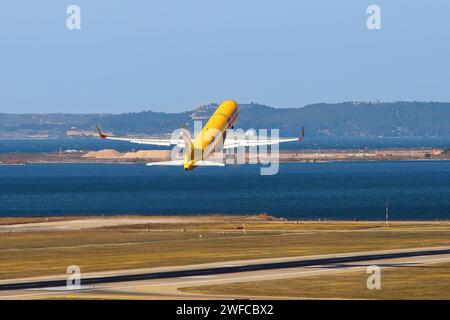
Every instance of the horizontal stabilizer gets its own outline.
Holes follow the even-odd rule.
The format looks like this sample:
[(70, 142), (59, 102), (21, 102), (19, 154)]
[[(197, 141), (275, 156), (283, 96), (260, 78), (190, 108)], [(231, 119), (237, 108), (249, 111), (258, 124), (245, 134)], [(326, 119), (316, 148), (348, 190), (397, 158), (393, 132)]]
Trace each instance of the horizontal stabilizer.
[[(184, 160), (175, 160), (173, 161), (168, 161), (154, 162), (150, 162), (145, 165), (149, 166), (181, 166), (184, 164)], [(195, 166), (221, 166), (219, 167), (225, 166), (225, 163), (213, 161), (199, 161), (195, 163)]]
[(168, 161), (154, 162), (150, 162), (145, 165), (149, 166), (181, 166), (184, 164), (184, 160), (175, 160), (173, 161)]
[(195, 163), (195, 166), (221, 166), (219, 167), (225, 166), (225, 163), (213, 161), (199, 161)]

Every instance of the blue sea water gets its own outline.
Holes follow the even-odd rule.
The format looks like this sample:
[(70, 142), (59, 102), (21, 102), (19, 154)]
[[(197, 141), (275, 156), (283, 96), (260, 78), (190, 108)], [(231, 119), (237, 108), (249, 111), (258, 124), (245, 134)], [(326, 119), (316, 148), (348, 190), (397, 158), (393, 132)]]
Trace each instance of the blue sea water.
[(150, 214), (173, 215), (222, 213), (227, 214), (251, 214), (264, 213), (294, 219), (384, 219), (385, 201), (389, 201), (390, 217), (395, 220), (410, 219), (450, 219), (450, 161), (399, 161), (395, 162), (346, 162), (281, 164), (279, 174), (272, 176), (260, 176), (259, 166), (252, 165), (232, 166), (220, 168), (201, 167), (189, 173), (178, 167), (149, 167), (139, 164), (36, 164), (20, 166), (0, 166), (0, 216), (85, 215)]

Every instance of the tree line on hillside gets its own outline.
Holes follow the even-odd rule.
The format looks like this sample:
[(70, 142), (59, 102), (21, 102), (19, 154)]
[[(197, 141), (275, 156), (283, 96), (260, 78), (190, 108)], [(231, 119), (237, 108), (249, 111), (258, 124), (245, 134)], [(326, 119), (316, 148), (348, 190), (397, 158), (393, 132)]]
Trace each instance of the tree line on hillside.
[[(430, 102), (397, 102), (393, 103), (349, 102), (331, 104), (320, 103), (299, 108), (275, 108), (253, 103), (240, 105), (240, 115), (236, 126), (245, 129), (251, 128), (260, 129), (279, 128), (281, 136), (293, 136), (298, 135), (300, 126), (304, 126), (308, 136), (318, 137), (450, 137), (450, 103)], [(207, 119), (214, 111), (218, 104), (208, 104), (188, 112), (172, 113), (145, 111), (136, 113), (106, 114), (0, 114), (0, 137), (29, 136), (42, 134), (52, 137), (65, 137), (68, 130), (83, 130), (90, 131), (94, 130), (96, 124), (100, 124), (104, 129), (117, 135), (160, 135), (170, 133), (185, 123), (192, 128), (193, 119)]]

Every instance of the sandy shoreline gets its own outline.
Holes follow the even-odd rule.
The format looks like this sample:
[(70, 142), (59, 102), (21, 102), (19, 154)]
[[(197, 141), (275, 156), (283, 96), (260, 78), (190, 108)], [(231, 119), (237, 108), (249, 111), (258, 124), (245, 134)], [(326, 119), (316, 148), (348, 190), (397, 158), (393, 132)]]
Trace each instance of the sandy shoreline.
[[(450, 152), (446, 150), (427, 148), (420, 148), (418, 149), (357, 149), (339, 150), (333, 149), (281, 150), (279, 153), (279, 161), (283, 163), (292, 162), (316, 162), (339, 161), (381, 161), (404, 160), (450, 160)], [(40, 153), (0, 153), (0, 164), (54, 163), (145, 163), (149, 162), (170, 160), (170, 154), (171, 150), (140, 150), (132, 152), (119, 152), (113, 149), (105, 149), (97, 151), (91, 151), (69, 150), (60, 152)], [(246, 153), (246, 161), (257, 158), (257, 155)], [(268, 159), (270, 155), (268, 156), (260, 157), (260, 159)], [(217, 156), (217, 160), (222, 159)]]

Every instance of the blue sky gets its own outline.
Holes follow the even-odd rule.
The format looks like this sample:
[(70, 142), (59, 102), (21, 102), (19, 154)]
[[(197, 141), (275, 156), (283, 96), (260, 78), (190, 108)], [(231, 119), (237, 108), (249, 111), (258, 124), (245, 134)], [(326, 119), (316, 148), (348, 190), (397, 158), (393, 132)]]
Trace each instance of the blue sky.
[[(0, 5), (0, 112), (112, 112), (116, 113), (149, 110), (172, 112), (187, 110), (199, 105), (231, 98), (241, 102), (257, 102), (278, 107), (299, 107), (309, 103), (366, 100), (396, 101), (401, 100), (450, 101), (450, 18), (450, 0), (397, 0), (393, 1), (365, 0), (328, 1), (320, 0), (303, 1), (229, 0), (225, 1), (195, 0), (133, 1), (111, 0), (34, 1), (3, 0)], [(366, 9), (372, 3), (381, 7), (382, 30), (371, 31), (366, 28)], [(81, 7), (81, 30), (67, 30), (66, 25), (66, 7), (75, 3)]]

